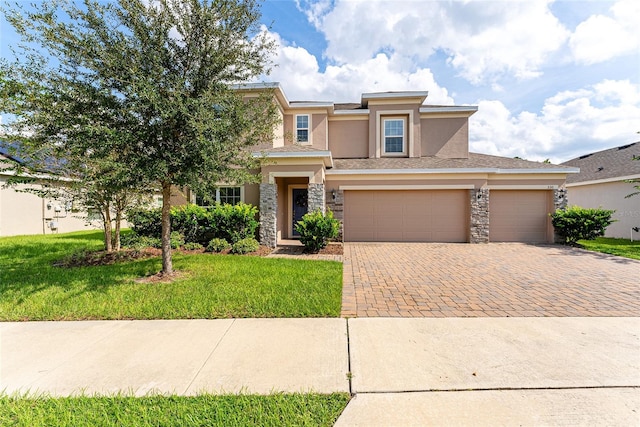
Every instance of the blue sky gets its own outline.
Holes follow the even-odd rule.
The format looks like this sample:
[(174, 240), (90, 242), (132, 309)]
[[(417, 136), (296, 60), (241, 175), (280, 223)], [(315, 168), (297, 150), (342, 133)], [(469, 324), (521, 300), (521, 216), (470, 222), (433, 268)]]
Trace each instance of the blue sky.
[[(477, 105), (479, 110), (470, 120), (470, 145), (472, 151), (503, 156), (559, 162), (584, 154), (626, 144), (640, 140), (640, 20), (640, 2), (636, 0), (605, 1), (551, 0), (476, 1), (396, 0), (266, 0), (262, 6), (264, 29), (279, 44), (273, 62), (278, 65), (263, 80), (280, 82), (290, 100), (358, 102), (362, 92), (410, 90), (430, 91), (426, 104), (449, 105)], [(8, 46), (16, 41), (7, 23), (0, 19), (0, 57), (10, 56)]]

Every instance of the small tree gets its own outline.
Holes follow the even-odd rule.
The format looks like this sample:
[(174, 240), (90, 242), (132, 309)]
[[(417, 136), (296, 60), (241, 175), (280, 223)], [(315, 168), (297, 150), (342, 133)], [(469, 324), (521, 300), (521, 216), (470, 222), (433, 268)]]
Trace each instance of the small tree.
[[(242, 183), (255, 178), (249, 171), (258, 167), (248, 148), (272, 139), (278, 116), (271, 92), (265, 91), (258, 96), (244, 97), (236, 85), (250, 81), (268, 72), (274, 44), (259, 28), (259, 8), (256, 0), (120, 0), (112, 2), (84, 0), (82, 7), (69, 2), (49, 0), (33, 6), (33, 13), (17, 7), (6, 14), (8, 21), (31, 47), (17, 64), (4, 64), (0, 69), (0, 84), (9, 89), (20, 89), (18, 100), (25, 100), (24, 108), (13, 113), (38, 140), (49, 145), (61, 145), (64, 155), (91, 156), (106, 161), (116, 152), (126, 179), (121, 183), (126, 186), (134, 182), (155, 186), (162, 194), (162, 272), (167, 275), (173, 272), (170, 242), (171, 190), (173, 186), (189, 186), (197, 191), (212, 187), (217, 182)], [(41, 114), (37, 107), (46, 104), (56, 106), (45, 110), (48, 115), (58, 112), (51, 127), (43, 114), (37, 126), (29, 126), (30, 119)]]
[(551, 215), (553, 225), (559, 235), (564, 238), (566, 244), (575, 245), (578, 240), (592, 240), (600, 236), (604, 236), (606, 228), (614, 221), (610, 218), (615, 211), (602, 209), (584, 208), (577, 206), (571, 206), (564, 209), (559, 209)]

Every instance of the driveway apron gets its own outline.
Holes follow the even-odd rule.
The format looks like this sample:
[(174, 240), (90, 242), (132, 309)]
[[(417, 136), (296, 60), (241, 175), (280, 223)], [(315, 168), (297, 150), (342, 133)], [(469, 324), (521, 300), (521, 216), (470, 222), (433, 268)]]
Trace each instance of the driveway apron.
[(557, 245), (532, 245), (520, 243), (460, 244), (426, 243), (344, 243), (344, 279), (342, 317), (587, 317), (640, 316), (640, 261), (613, 256)]

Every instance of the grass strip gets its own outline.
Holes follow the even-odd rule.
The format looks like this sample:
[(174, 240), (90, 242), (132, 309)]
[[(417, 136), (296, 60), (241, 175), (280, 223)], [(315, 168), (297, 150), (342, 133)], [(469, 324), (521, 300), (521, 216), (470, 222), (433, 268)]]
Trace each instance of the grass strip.
[(640, 259), (640, 241), (631, 241), (628, 239), (610, 238), (600, 237), (593, 240), (581, 240), (577, 243), (583, 248), (592, 251), (613, 255), (634, 259)]
[(345, 393), (325, 394), (274, 394), (265, 396), (255, 395), (202, 395), (190, 397), (170, 396), (130, 397), (125, 396), (67, 397), (56, 398), (44, 397), (0, 397), (0, 425), (7, 426), (25, 427), (54, 426), (60, 427), (105, 426), (157, 427), (162, 426), (332, 426), (349, 401), (349, 395)]

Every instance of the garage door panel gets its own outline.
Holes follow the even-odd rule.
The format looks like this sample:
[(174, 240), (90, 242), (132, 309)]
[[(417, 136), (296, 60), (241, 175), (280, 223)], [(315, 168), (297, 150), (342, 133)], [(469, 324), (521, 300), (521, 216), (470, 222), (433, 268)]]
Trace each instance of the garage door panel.
[(545, 243), (549, 241), (549, 232), (550, 192), (542, 190), (524, 190), (520, 191), (512, 190), (491, 190), (489, 202), (490, 210), (490, 240), (496, 242), (520, 242)]
[(466, 242), (468, 225), (468, 192), (464, 190), (422, 190), (418, 191), (345, 191), (344, 232), (345, 241), (375, 241), (444, 242)]

